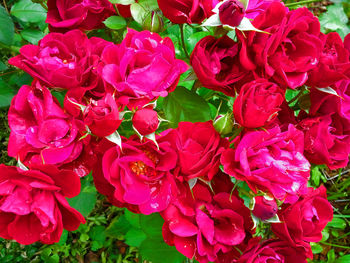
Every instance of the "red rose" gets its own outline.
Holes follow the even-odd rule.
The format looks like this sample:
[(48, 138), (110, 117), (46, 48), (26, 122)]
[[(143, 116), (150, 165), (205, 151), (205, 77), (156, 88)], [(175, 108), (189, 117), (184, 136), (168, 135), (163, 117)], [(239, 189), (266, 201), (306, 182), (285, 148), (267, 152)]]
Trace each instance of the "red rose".
[(141, 109), (136, 111), (133, 116), (132, 121), (134, 129), (136, 129), (139, 134), (144, 136), (150, 134), (154, 133), (157, 129), (159, 125), (159, 121), (157, 112), (152, 109), (147, 108), (143, 108)]
[(350, 80), (343, 80), (338, 82), (337, 82), (335, 86), (332, 86), (335, 92), (337, 92), (338, 96), (315, 89), (311, 89), (310, 93), (311, 105), (309, 114), (301, 114), (299, 117), (300, 121), (297, 127), (305, 133), (305, 155), (313, 164), (325, 164), (331, 169), (336, 169), (345, 167), (349, 163), (350, 145), (350, 98), (349, 94), (350, 86)]
[(169, 19), (173, 23), (179, 24), (190, 23), (188, 24), (196, 23), (200, 23), (206, 18), (210, 16), (215, 5), (216, 0), (170, 0), (172, 1), (167, 0), (157, 0), (159, 7), (163, 13), (165, 17)]
[(287, 206), (278, 214), (282, 223), (277, 223), (272, 225), (272, 231), (280, 238), (287, 241), (294, 246), (300, 247), (304, 247), (308, 253), (308, 257), (312, 257), (312, 253), (310, 247), (309, 242), (319, 242), (322, 238), (322, 231), (325, 227), (333, 218), (333, 209), (331, 205), (327, 200), (326, 189), (323, 185), (317, 189), (309, 188), (307, 194), (303, 195), (298, 202), (294, 203), (293, 205)]
[(141, 213), (148, 214), (161, 211), (165, 209), (176, 195), (176, 185), (171, 170), (175, 167), (177, 159), (176, 152), (172, 149), (170, 141), (173, 140), (173, 132), (166, 131), (156, 137), (159, 147), (159, 151), (153, 141), (148, 140), (141, 142), (137, 136), (133, 136), (128, 139), (123, 139), (121, 150), (118, 145), (110, 148), (104, 153), (102, 163), (103, 175), (105, 180), (98, 179), (99, 175), (98, 169), (95, 176), (101, 183), (105, 182), (105, 185), (100, 184), (98, 188), (102, 188), (104, 193), (109, 193), (112, 187), (114, 191), (114, 195), (111, 201), (115, 200), (119, 202), (112, 204), (126, 206), (131, 205), (138, 208)]
[(326, 164), (331, 169), (345, 168), (349, 162), (350, 146), (350, 123), (336, 113), (314, 117), (308, 117), (299, 122), (297, 127), (304, 132), (305, 142), (305, 150), (304, 155), (312, 164)]
[[(347, 49), (349, 53), (350, 56), (350, 34), (348, 34), (344, 39), (344, 45), (345, 49)], [(350, 57), (349, 58), (350, 60)]]
[(308, 72), (317, 66), (322, 50), (322, 43), (319, 38), (320, 32), (320, 24), (317, 18), (306, 8), (300, 8), (288, 12), (283, 4), (278, 2), (272, 2), (266, 12), (262, 13), (254, 19), (253, 24), (255, 27), (268, 33), (249, 31), (244, 33), (238, 32), (238, 38), (242, 43), (242, 47), (240, 51), (240, 63), (248, 70), (252, 70), (258, 76), (268, 79), (272, 79), (283, 87), (289, 87), (294, 89), (303, 85), (307, 80), (308, 76)]
[(99, 78), (95, 69), (99, 61), (103, 48), (111, 43), (102, 39), (94, 37), (90, 39), (83, 33), (77, 29), (64, 34), (56, 33), (51, 33), (47, 35), (39, 42), (38, 46), (32, 45), (25, 45), (20, 50), (21, 54), (10, 59), (9, 63), (25, 71), (33, 77), (38, 79), (49, 87), (55, 88), (72, 89), (76, 87), (83, 87), (86, 89), (92, 89), (98, 84)]
[(290, 203), (297, 201), (299, 196), (307, 191), (307, 182), (309, 178), (310, 168), (310, 164), (303, 155), (304, 147), (304, 142), (303, 133), (290, 124), (287, 131), (282, 132), (278, 126), (264, 131), (251, 131), (244, 134), (236, 144), (235, 149), (228, 149), (222, 154), (221, 159), (225, 172), (239, 180), (246, 181), (252, 190), (256, 192), (258, 189), (270, 193), (277, 199)]
[(266, 220), (271, 218), (277, 214), (278, 208), (278, 207), (275, 200), (273, 198), (269, 199), (263, 196), (257, 196), (253, 199), (255, 199), (255, 202), (254, 207), (252, 211), (253, 215), (261, 219), (262, 220)]
[(47, 4), (48, 8), (47, 18), (45, 22), (49, 24), (50, 31), (63, 32), (73, 29), (91, 30), (103, 27), (103, 21), (108, 17), (115, 14), (112, 4), (107, 0), (77, 0), (73, 1), (67, 0), (48, 0)]
[(28, 86), (22, 86), (18, 93), (13, 99), (8, 113), (9, 125), (11, 130), (8, 147), (8, 155), (19, 159), (24, 163), (47, 164), (53, 164), (60, 165), (67, 164), (75, 160), (82, 154), (84, 145), (84, 140), (79, 140), (85, 128), (82, 123), (66, 114), (60, 106), (58, 102), (51, 94), (47, 88), (34, 83), (32, 87)]
[(42, 166), (33, 166), (33, 168), (27, 171), (11, 166), (7, 166), (0, 164), (0, 196), (1, 200), (0, 211), (0, 237), (7, 239), (14, 239), (19, 243), (25, 245), (31, 244), (38, 241), (45, 244), (51, 244), (59, 241), (63, 230), (73, 231), (77, 229), (81, 223), (85, 223), (84, 217), (69, 205), (65, 197), (71, 198), (79, 194), (80, 190), (80, 179), (74, 172), (67, 170), (59, 170), (54, 166), (50, 165)]
[(247, 248), (238, 260), (237, 263), (267, 263), (271, 262), (278, 263), (307, 263), (305, 252), (301, 249), (290, 247), (290, 244), (288, 242), (279, 240), (267, 240), (260, 244), (259, 243), (259, 239), (252, 239), (249, 243)]
[(241, 88), (238, 96), (234, 102), (233, 111), (235, 119), (238, 123), (244, 127), (249, 128), (256, 128), (260, 127), (265, 126), (275, 118), (278, 114), (279, 108), (284, 100), (284, 92), (279, 86), (264, 79), (259, 79), (254, 81), (253, 81), (246, 84)]
[(105, 97), (100, 100), (95, 100), (91, 99), (90, 102), (84, 111), (84, 122), (89, 128), (93, 134), (100, 137), (104, 137), (109, 135), (116, 131), (121, 123), (123, 119), (120, 119), (118, 106), (114, 98), (110, 93), (106, 93)]
[(199, 177), (201, 177), (206, 180), (211, 180), (218, 171), (219, 169), (221, 153), (228, 147), (228, 140), (221, 138), (220, 134), (214, 129), (212, 122), (199, 123), (181, 122), (176, 130), (176, 134), (175, 149), (177, 150), (179, 157), (176, 171), (177, 177), (181, 180), (187, 180)]
[(220, 5), (219, 10), (219, 17), (222, 24), (232, 26), (230, 27), (235, 27), (239, 26), (241, 22), (245, 15), (245, 9), (242, 3), (238, 0), (226, 0)]
[(309, 79), (307, 83), (308, 86), (317, 87), (328, 87), (334, 84), (338, 81), (342, 79), (347, 78), (346, 75), (348, 72), (350, 78), (350, 70), (349, 51), (345, 48), (342, 40), (338, 33), (333, 32), (326, 35), (322, 34), (321, 33), (320, 38), (324, 44), (323, 51), (320, 58), (320, 61), (317, 67), (309, 73)]
[(229, 96), (235, 96), (234, 85), (237, 81), (241, 80), (246, 74), (246, 71), (239, 63), (238, 53), (239, 49), (238, 44), (228, 37), (224, 36), (218, 39), (212, 36), (208, 36), (201, 39), (196, 45), (191, 56), (191, 60), (190, 61), (193, 69), (203, 86), (210, 89), (222, 92)]
[(161, 215), (165, 221), (163, 227), (163, 235), (165, 242), (170, 245), (174, 245), (179, 252), (191, 259), (195, 256), (195, 259), (201, 262), (215, 261), (219, 252), (227, 253), (234, 250), (233, 246), (238, 245), (243, 242), (246, 235), (246, 229), (250, 231), (250, 216), (248, 208), (244, 206), (243, 202), (235, 193), (231, 194), (222, 192), (216, 194), (212, 194), (209, 188), (198, 182), (190, 191), (188, 186), (183, 185), (178, 199), (173, 202)]
[(118, 12), (122, 17), (127, 18), (131, 17), (131, 13), (130, 6), (132, 5), (128, 5), (116, 4), (115, 6), (117, 7), (118, 11)]
[(115, 45), (109, 46), (103, 51), (102, 58), (103, 63), (100, 68), (103, 79), (113, 87), (117, 93), (118, 102), (123, 105), (128, 105), (129, 108), (134, 108), (138, 106), (142, 106), (154, 99), (160, 96), (165, 97), (170, 92), (174, 90), (178, 82), (180, 75), (187, 70), (188, 66), (183, 61), (176, 59), (174, 46), (170, 38), (162, 39), (158, 34), (147, 31), (139, 32), (129, 29), (125, 38), (120, 45)]

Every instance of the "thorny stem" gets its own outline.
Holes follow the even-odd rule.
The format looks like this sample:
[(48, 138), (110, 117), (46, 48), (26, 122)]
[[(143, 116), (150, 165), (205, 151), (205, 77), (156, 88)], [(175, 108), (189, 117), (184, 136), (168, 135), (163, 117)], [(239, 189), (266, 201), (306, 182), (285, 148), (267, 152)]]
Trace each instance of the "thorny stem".
[(188, 59), (190, 58), (190, 57), (187, 50), (185, 45), (184, 32), (184, 24), (181, 24), (180, 27), (181, 40), (183, 49), (185, 54)]

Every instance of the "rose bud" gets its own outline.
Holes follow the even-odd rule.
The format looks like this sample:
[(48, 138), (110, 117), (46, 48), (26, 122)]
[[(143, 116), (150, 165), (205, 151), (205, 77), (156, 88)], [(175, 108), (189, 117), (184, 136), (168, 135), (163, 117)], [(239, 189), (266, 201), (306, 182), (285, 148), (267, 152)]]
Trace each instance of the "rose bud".
[(217, 117), (213, 124), (215, 130), (223, 136), (225, 136), (231, 134), (233, 131), (234, 124), (233, 119), (233, 117), (231, 113), (226, 113), (228, 114), (222, 115)]
[(134, 115), (133, 116), (132, 121), (134, 129), (136, 129), (139, 134), (144, 136), (150, 134), (151, 134), (156, 131), (159, 125), (159, 121), (158, 117), (157, 112), (152, 109), (147, 108), (143, 108), (141, 109), (136, 111)]
[(266, 220), (271, 218), (276, 215), (277, 211), (278, 211), (278, 207), (275, 200), (273, 198), (269, 199), (263, 196), (257, 196), (253, 199), (255, 199), (255, 203), (254, 208), (252, 211), (253, 215), (261, 219), (262, 220)]
[(145, 19), (143, 24), (143, 28), (144, 30), (148, 30), (152, 32), (162, 32), (164, 28), (164, 22), (161, 15), (157, 12), (153, 11), (147, 15)]
[(228, 0), (221, 4), (219, 8), (219, 17), (222, 24), (232, 26), (230, 27), (235, 27), (239, 26), (245, 14), (245, 10), (243, 5), (240, 1), (234, 0)]

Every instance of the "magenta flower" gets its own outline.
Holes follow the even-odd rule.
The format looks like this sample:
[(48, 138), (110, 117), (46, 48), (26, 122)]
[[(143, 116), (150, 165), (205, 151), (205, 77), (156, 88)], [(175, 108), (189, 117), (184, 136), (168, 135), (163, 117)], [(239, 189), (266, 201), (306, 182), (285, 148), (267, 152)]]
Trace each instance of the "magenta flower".
[(283, 132), (277, 126), (266, 131), (254, 131), (248, 132), (242, 136), (235, 149), (229, 149), (224, 152), (221, 157), (221, 162), (224, 167), (224, 171), (230, 175), (240, 180), (246, 181), (253, 191), (260, 190), (269, 192), (277, 199), (290, 203), (297, 201), (299, 196), (307, 191), (307, 182), (309, 178), (310, 168), (310, 164), (303, 155), (304, 145), (303, 133), (296, 129), (293, 125), (289, 125), (288, 130)]

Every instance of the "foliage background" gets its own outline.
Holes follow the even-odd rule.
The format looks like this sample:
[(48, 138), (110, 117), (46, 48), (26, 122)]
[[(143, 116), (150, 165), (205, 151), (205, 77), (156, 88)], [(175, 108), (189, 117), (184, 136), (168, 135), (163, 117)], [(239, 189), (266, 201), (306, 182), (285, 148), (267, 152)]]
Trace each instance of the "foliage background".
[[(80, 195), (70, 200), (70, 204), (81, 212), (87, 219), (87, 223), (72, 233), (64, 232), (59, 244), (49, 245), (36, 244), (24, 246), (12, 241), (0, 239), (0, 262), (46, 262), (50, 263), (67, 262), (110, 262), (125, 263), (129, 262), (180, 263), (186, 259), (172, 247), (167, 246), (163, 241), (161, 233), (162, 219), (159, 215), (136, 215), (123, 209), (110, 206), (103, 196), (97, 193), (90, 176), (82, 179), (82, 191)], [(11, 66), (6, 62), (9, 58), (18, 54), (20, 47), (26, 44), (35, 44), (49, 32), (46, 23), (46, 2), (39, 0), (1, 0), (0, 15), (0, 163), (15, 165), (15, 160), (7, 156), (7, 146), (9, 131), (7, 120), (7, 110), (12, 98), (22, 85), (31, 83), (31, 77), (22, 71)], [(328, 190), (328, 197), (334, 208), (334, 220), (330, 222), (323, 232), (323, 240), (319, 243), (311, 245), (315, 256), (312, 262), (343, 263), (350, 263), (350, 168), (332, 172), (321, 166), (315, 166), (312, 170), (310, 184), (314, 187), (324, 183)], [(182, 86), (164, 100), (158, 100), (157, 110), (166, 118), (176, 123), (180, 121), (203, 121), (213, 118), (220, 103), (220, 111), (225, 113), (232, 109), (232, 101), (206, 89), (194, 87), (190, 77), (185, 76), (179, 84)], [(292, 0), (285, 1), (291, 9), (307, 5), (319, 18), (323, 32), (336, 31), (343, 37), (350, 32), (350, 0), (321, 1), (309, 0), (296, 2)], [(119, 18), (106, 20), (106, 29), (89, 32), (88, 35), (100, 36), (110, 41), (121, 42), (126, 26), (141, 30), (142, 28), (135, 20)], [(175, 45), (178, 58), (187, 59), (181, 43), (179, 26), (165, 21), (165, 31), (161, 34), (171, 37)], [(186, 50), (190, 53), (199, 39), (210, 34), (185, 25), (184, 31)], [(153, 0), (139, 0), (139, 3), (152, 6)], [(195, 114), (190, 110), (199, 107), (205, 110)], [(287, 95), (287, 100), (291, 100), (296, 95), (290, 91)], [(126, 136), (131, 129), (126, 126), (121, 130)], [(60, 93), (54, 92), (61, 102), (64, 96)]]

